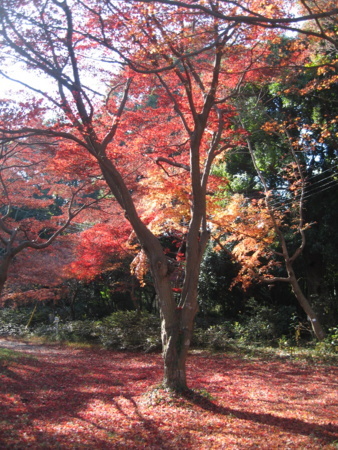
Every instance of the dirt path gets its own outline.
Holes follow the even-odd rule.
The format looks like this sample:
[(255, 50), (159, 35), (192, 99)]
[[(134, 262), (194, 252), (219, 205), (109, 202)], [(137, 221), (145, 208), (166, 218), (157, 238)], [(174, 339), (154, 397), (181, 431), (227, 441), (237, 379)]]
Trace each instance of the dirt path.
[(7, 338), (0, 338), (0, 348), (5, 348), (26, 353), (34, 353), (36, 352), (42, 354), (55, 353), (60, 352), (61, 348), (57, 346), (42, 344), (36, 344), (23, 340), (18, 340)]

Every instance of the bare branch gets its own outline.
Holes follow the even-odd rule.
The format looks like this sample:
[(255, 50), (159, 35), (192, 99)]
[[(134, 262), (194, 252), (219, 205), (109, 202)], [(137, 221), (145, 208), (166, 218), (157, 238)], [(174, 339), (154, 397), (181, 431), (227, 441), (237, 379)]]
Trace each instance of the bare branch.
[(291, 282), (291, 278), (289, 277), (258, 277), (259, 281), (269, 284), (277, 282), (284, 282), (289, 283)]
[(131, 85), (132, 80), (130, 77), (127, 81), (122, 100), (118, 109), (115, 115), (114, 122), (111, 128), (105, 137), (102, 142), (102, 148), (105, 150), (107, 146), (112, 140), (114, 137), (117, 130), (119, 124), (119, 120), (121, 117), (128, 99), (129, 90)]
[(175, 167), (177, 167), (185, 170), (189, 172), (191, 167), (182, 163), (179, 163), (167, 158), (163, 157), (157, 157), (155, 161), (156, 163), (157, 164), (162, 167), (163, 166), (159, 163), (163, 162)]
[(192, 132), (184, 116), (179, 105), (170, 88), (163, 78), (160, 74), (156, 74), (157, 77), (166, 91), (174, 106), (174, 110), (179, 116), (185, 129), (190, 136)]

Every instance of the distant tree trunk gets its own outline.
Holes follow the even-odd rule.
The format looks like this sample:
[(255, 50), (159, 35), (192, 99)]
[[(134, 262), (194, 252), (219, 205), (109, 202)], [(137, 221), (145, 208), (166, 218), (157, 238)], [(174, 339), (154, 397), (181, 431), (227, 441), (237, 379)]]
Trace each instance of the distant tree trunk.
[(7, 277), (4, 277), (2, 273), (0, 273), (0, 297), (1, 297), (6, 281)]
[(71, 292), (70, 305), (71, 317), (74, 322), (76, 319), (76, 311), (75, 304), (78, 293), (79, 288), (77, 282), (74, 287), (73, 292)]
[(141, 305), (139, 300), (135, 294), (135, 284), (136, 278), (134, 275), (131, 280), (131, 284), (130, 295), (131, 300), (136, 311), (139, 312), (141, 311)]
[(306, 248), (304, 254), (303, 262), (305, 271), (304, 275), (306, 283), (306, 296), (315, 304), (315, 308), (322, 323), (330, 322), (329, 311), (331, 306), (330, 297), (330, 291), (329, 286), (325, 277), (327, 268), (323, 256), (318, 252), (313, 252)]
[(6, 283), (8, 277), (8, 273), (10, 265), (12, 258), (11, 258), (7, 255), (5, 255), (2, 259), (0, 263), (0, 298), (1, 296)]
[(325, 333), (322, 327), (319, 319), (317, 315), (312, 308), (308, 300), (303, 293), (301, 288), (298, 282), (293, 269), (290, 263), (287, 263), (286, 266), (288, 273), (292, 289), (296, 297), (298, 302), (310, 320), (312, 329), (315, 335), (318, 340), (323, 340), (325, 337)]

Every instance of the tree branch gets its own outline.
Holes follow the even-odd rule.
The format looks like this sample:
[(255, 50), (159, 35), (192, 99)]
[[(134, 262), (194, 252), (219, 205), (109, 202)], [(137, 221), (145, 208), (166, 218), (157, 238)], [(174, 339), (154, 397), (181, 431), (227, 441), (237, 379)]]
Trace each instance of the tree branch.
[(185, 170), (189, 172), (190, 172), (190, 166), (189, 166), (185, 164), (176, 162), (170, 159), (163, 157), (157, 157), (155, 161), (156, 163), (162, 167), (163, 166), (159, 163), (163, 162), (175, 167), (177, 167)]
[(119, 121), (121, 117), (128, 99), (129, 90), (131, 85), (132, 80), (130, 77), (127, 81), (126, 86), (124, 90), (123, 97), (119, 107), (118, 110), (115, 115), (114, 122), (111, 128), (104, 138), (101, 145), (103, 149), (106, 149), (107, 145), (111, 142), (115, 135), (119, 124)]

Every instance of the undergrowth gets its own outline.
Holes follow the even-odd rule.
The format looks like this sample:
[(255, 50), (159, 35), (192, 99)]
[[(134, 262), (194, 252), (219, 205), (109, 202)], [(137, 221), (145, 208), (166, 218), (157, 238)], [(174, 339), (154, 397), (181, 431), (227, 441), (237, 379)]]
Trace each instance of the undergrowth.
[[(109, 349), (127, 351), (156, 352), (161, 351), (160, 328), (160, 320), (156, 315), (134, 311), (120, 311), (112, 314), (101, 320), (93, 320), (73, 321), (61, 320), (48, 323), (43, 317), (37, 318), (28, 329), (27, 324), (28, 311), (0, 310), (0, 335), (9, 338), (27, 339), (38, 343), (66, 344), (70, 346), (93, 347), (97, 346)], [(210, 325), (206, 324), (196, 326), (192, 344), (192, 351), (202, 349), (214, 352), (225, 352), (229, 354), (240, 354), (248, 358), (276, 358), (333, 363), (338, 360), (338, 327), (330, 328), (324, 341), (320, 342), (301, 338), (298, 327), (287, 335), (267, 338), (267, 326), (260, 337), (258, 333), (258, 325), (250, 321), (246, 326), (237, 322), (223, 321), (222, 323)]]

